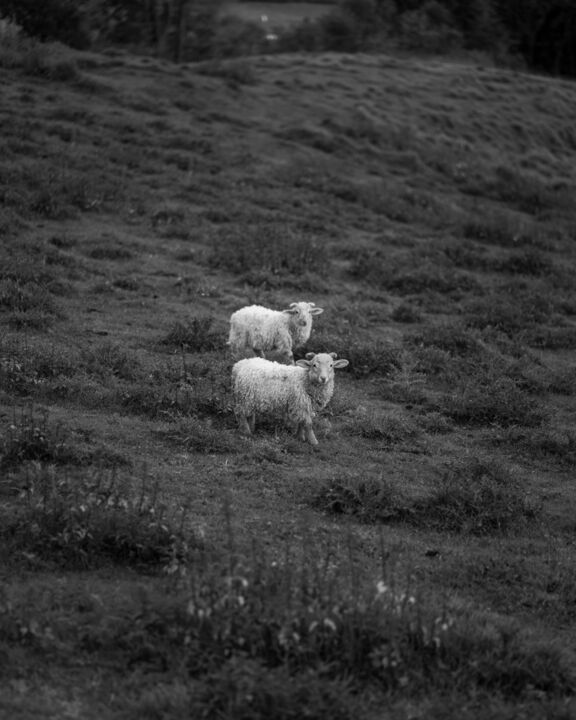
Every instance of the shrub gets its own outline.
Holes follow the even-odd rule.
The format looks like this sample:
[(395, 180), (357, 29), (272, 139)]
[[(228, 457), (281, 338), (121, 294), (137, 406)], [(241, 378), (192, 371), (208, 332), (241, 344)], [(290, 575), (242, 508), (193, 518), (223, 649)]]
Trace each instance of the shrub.
[(530, 249), (519, 253), (509, 254), (507, 258), (498, 263), (497, 269), (501, 271), (513, 274), (522, 274), (534, 276), (540, 276), (551, 272), (553, 266), (549, 258), (543, 255), (540, 251), (534, 249)]
[(347, 422), (348, 430), (351, 434), (359, 435), (365, 438), (381, 442), (386, 446), (391, 446), (403, 443), (408, 441), (412, 451), (415, 451), (415, 444), (420, 434), (418, 427), (406, 416), (397, 411), (387, 410), (367, 410), (363, 407), (359, 407), (350, 417)]
[(496, 533), (502, 533), (521, 528), (538, 517), (539, 509), (518, 487), (514, 479), (506, 469), (496, 464), (483, 462), (477, 459), (473, 459), (454, 466), (444, 474), (435, 490), (427, 497), (414, 503), (409, 516), (410, 523), (419, 526), (444, 532), (468, 533), (475, 535), (486, 535)]
[(56, 309), (54, 301), (46, 287), (36, 282), (24, 282), (5, 277), (0, 280), (0, 308), (18, 313), (26, 313), (36, 310), (42, 310), (43, 314), (48, 315), (52, 315), (56, 314)]
[(75, 456), (67, 443), (67, 438), (62, 425), (58, 424), (53, 427), (48, 424), (48, 413), (44, 411), (37, 413), (32, 404), (14, 415), (13, 422), (0, 434), (0, 468), (4, 471), (10, 471), (30, 461), (38, 463), (63, 464), (70, 462)]
[(12, 509), (8, 515), (5, 508), (0, 537), (11, 559), (25, 557), (28, 562), (45, 563), (65, 569), (89, 569), (109, 564), (130, 565), (140, 568), (166, 567), (176, 558), (183, 558), (188, 552), (187, 538), (168, 516), (166, 510), (159, 502), (156, 485), (149, 488), (143, 480), (139, 490), (135, 494), (129, 486), (120, 482), (115, 474), (91, 473), (61, 473), (45, 466), (29, 478), (21, 506)]
[(457, 298), (468, 292), (476, 292), (480, 290), (478, 282), (473, 276), (463, 273), (433, 265), (428, 265), (421, 267), (412, 265), (409, 269), (406, 264), (391, 264), (380, 251), (363, 250), (357, 253), (349, 269), (349, 274), (354, 278), (361, 279), (379, 287), (403, 295), (436, 292)]
[(358, 378), (372, 375), (385, 376), (401, 366), (402, 360), (402, 348), (389, 342), (364, 340), (349, 331), (344, 331), (336, 334), (320, 330), (314, 332), (304, 348), (301, 352), (303, 357), (307, 352), (334, 352), (340, 357), (348, 359), (350, 364), (347, 372)]
[(25, 34), (43, 41), (56, 40), (79, 49), (85, 49), (89, 44), (89, 38), (88, 29), (83, 19), (84, 9), (76, 0), (45, 0), (41, 3), (31, 0), (3, 0), (0, 9), (2, 16), (20, 27)]
[(372, 523), (403, 519), (409, 510), (408, 502), (403, 499), (393, 485), (380, 478), (367, 478), (345, 477), (331, 480), (324, 485), (317, 493), (312, 500), (312, 506), (324, 512), (336, 515), (351, 515), (363, 522)]
[(462, 383), (451, 393), (442, 397), (439, 402), (439, 409), (458, 423), (476, 425), (496, 425), (507, 427), (515, 425), (536, 426), (541, 424), (545, 415), (539, 404), (520, 389), (514, 379), (507, 377), (477, 378)]
[(392, 312), (390, 316), (393, 321), (401, 323), (417, 323), (422, 321), (423, 317), (420, 311), (408, 302), (401, 302)]
[(229, 60), (225, 61), (219, 60), (210, 60), (196, 67), (196, 72), (204, 75), (225, 79), (229, 86), (236, 87), (242, 85), (255, 85), (257, 82), (257, 77), (252, 66), (245, 60)]
[(84, 368), (88, 373), (104, 378), (110, 375), (114, 375), (121, 379), (131, 381), (142, 378), (143, 372), (137, 358), (134, 354), (125, 351), (110, 341), (107, 341), (90, 350), (84, 351), (81, 356), (81, 361)]
[(272, 224), (261, 224), (255, 227), (228, 228), (221, 231), (207, 257), (207, 262), (209, 266), (226, 270), (242, 276), (246, 281), (258, 284), (263, 272), (281, 278), (292, 275), (298, 276), (308, 273), (320, 273), (324, 276), (328, 276), (330, 269), (329, 257), (324, 245), (309, 237), (288, 227), (280, 228)]
[(194, 317), (184, 322), (178, 321), (173, 324), (166, 335), (160, 342), (164, 345), (175, 348), (183, 348), (189, 352), (203, 352), (221, 349), (222, 343), (217, 334), (212, 330), (213, 318), (208, 316)]

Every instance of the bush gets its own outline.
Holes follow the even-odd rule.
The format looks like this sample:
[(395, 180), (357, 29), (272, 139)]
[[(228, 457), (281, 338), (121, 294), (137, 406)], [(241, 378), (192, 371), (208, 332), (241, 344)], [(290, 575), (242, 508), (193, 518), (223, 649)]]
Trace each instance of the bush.
[(4, 508), (0, 536), (9, 557), (13, 560), (24, 557), (28, 563), (45, 563), (65, 569), (90, 569), (109, 564), (130, 565), (139, 568), (167, 567), (175, 559), (182, 559), (188, 552), (188, 540), (167, 516), (166, 509), (159, 503), (156, 485), (148, 488), (143, 480), (139, 490), (134, 492), (129, 485), (122, 485), (115, 474), (77, 472), (73, 475), (42, 465), (39, 470), (28, 478), (28, 483), (23, 495), (23, 504), (8, 511)]
[(474, 425), (498, 425), (502, 427), (509, 427), (514, 425), (537, 426), (541, 424), (545, 416), (538, 403), (519, 388), (515, 380), (508, 377), (492, 377), (492, 379), (478, 377), (457, 387), (454, 391), (440, 399), (439, 409), (458, 423)]
[(28, 462), (63, 465), (74, 459), (75, 455), (68, 445), (66, 435), (62, 426), (58, 424), (52, 428), (48, 423), (48, 412), (36, 413), (32, 405), (20, 411), (20, 415), (15, 415), (13, 422), (0, 434), (0, 469), (4, 471), (11, 471)]
[(282, 278), (319, 272), (324, 276), (329, 275), (330, 267), (329, 256), (324, 245), (309, 237), (288, 227), (280, 228), (272, 224), (261, 224), (254, 227), (228, 228), (222, 231), (207, 256), (207, 263), (212, 267), (223, 269), (242, 276), (247, 282), (258, 284), (267, 276)]
[(39, 2), (35, 0), (0, 0), (0, 16), (6, 18), (20, 27), (25, 34), (43, 41), (55, 40), (79, 49), (85, 49), (90, 45), (89, 31), (84, 19), (85, 8), (82, 7), (83, 3), (76, 0), (43, 0)]
[(217, 333), (212, 330), (213, 318), (207, 316), (202, 317), (194, 317), (184, 322), (177, 321), (173, 324), (164, 338), (160, 341), (162, 345), (168, 346), (174, 348), (182, 348), (189, 352), (203, 352), (221, 349), (222, 343)]
[(312, 501), (312, 506), (324, 512), (336, 515), (352, 515), (360, 521), (369, 523), (384, 522), (403, 519), (409, 511), (409, 505), (392, 485), (381, 478), (376, 479), (372, 478), (366, 479), (346, 477), (332, 480), (325, 484), (315, 496)]
[(502, 533), (521, 528), (538, 517), (539, 509), (518, 487), (513, 477), (501, 466), (474, 459), (455, 466), (446, 472), (431, 495), (413, 504), (409, 518), (411, 524), (443, 532), (466, 533), (476, 535), (484, 535)]

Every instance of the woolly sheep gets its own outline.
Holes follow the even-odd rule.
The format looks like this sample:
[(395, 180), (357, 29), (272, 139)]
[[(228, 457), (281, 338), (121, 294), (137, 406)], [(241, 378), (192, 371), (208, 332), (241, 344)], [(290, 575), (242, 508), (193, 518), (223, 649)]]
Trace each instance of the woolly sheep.
[(273, 350), (290, 364), (294, 364), (293, 349), (303, 345), (310, 337), (313, 317), (322, 313), (323, 309), (310, 302), (291, 303), (289, 308), (279, 311), (274, 310), (258, 305), (247, 306), (233, 313), (230, 318), (230, 332), (228, 342), (233, 358), (237, 359), (251, 353), (265, 359), (265, 353)]
[(345, 359), (336, 359), (336, 353), (308, 353), (304, 359), (291, 366), (260, 358), (247, 358), (236, 362), (232, 370), (232, 389), (234, 401), (234, 409), (240, 430), (244, 435), (251, 435), (255, 430), (256, 412), (269, 412), (281, 415), (291, 425), (295, 427), (300, 440), (307, 441), (312, 445), (318, 444), (312, 425), (313, 419), (318, 411), (325, 407), (332, 397), (334, 389), (334, 370), (348, 366), (349, 362)]

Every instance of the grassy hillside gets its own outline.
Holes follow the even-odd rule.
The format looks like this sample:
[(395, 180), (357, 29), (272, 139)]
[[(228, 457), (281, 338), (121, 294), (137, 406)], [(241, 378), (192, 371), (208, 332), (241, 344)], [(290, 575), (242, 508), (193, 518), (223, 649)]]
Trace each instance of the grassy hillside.
[[(572, 83), (481, 67), (376, 56), (279, 56), (179, 67), (123, 54), (70, 54), (57, 47), (16, 45), (0, 52), (1, 191), (0, 220), (0, 716), (13, 718), (384, 718), (454, 718), (574, 718), (576, 678), (574, 470), (576, 463), (576, 206), (576, 86)], [(351, 362), (337, 377), (335, 397), (316, 422), (318, 449), (300, 443), (274, 418), (263, 418), (253, 440), (238, 436), (232, 411), (226, 343), (229, 313), (250, 302), (279, 307), (304, 298), (322, 307), (306, 351), (334, 351)]]

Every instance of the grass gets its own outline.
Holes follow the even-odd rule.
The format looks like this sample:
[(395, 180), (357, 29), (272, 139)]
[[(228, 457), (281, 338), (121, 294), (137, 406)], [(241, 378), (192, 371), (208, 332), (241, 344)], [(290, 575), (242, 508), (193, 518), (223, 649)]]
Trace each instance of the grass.
[[(574, 147), (566, 128), (576, 113), (576, 95), (570, 83), (499, 68), (407, 57), (281, 54), (178, 67), (126, 52), (97, 54), (11, 39), (0, 51), (5, 101), (1, 106), (0, 233), (0, 652), (3, 677), (0, 716), (104, 718), (282, 718), (425, 717), (434, 720), (507, 720), (512, 717), (572, 717), (576, 667), (570, 646), (574, 632), (573, 536), (574, 294)], [(312, 449), (285, 430), (282, 416), (256, 419), (264, 431), (249, 440), (238, 434), (230, 388), (231, 362), (225, 344), (230, 313), (252, 303), (280, 309), (302, 299), (325, 309), (298, 353), (333, 351), (351, 364), (336, 376), (334, 397), (313, 421), (320, 444)]]

